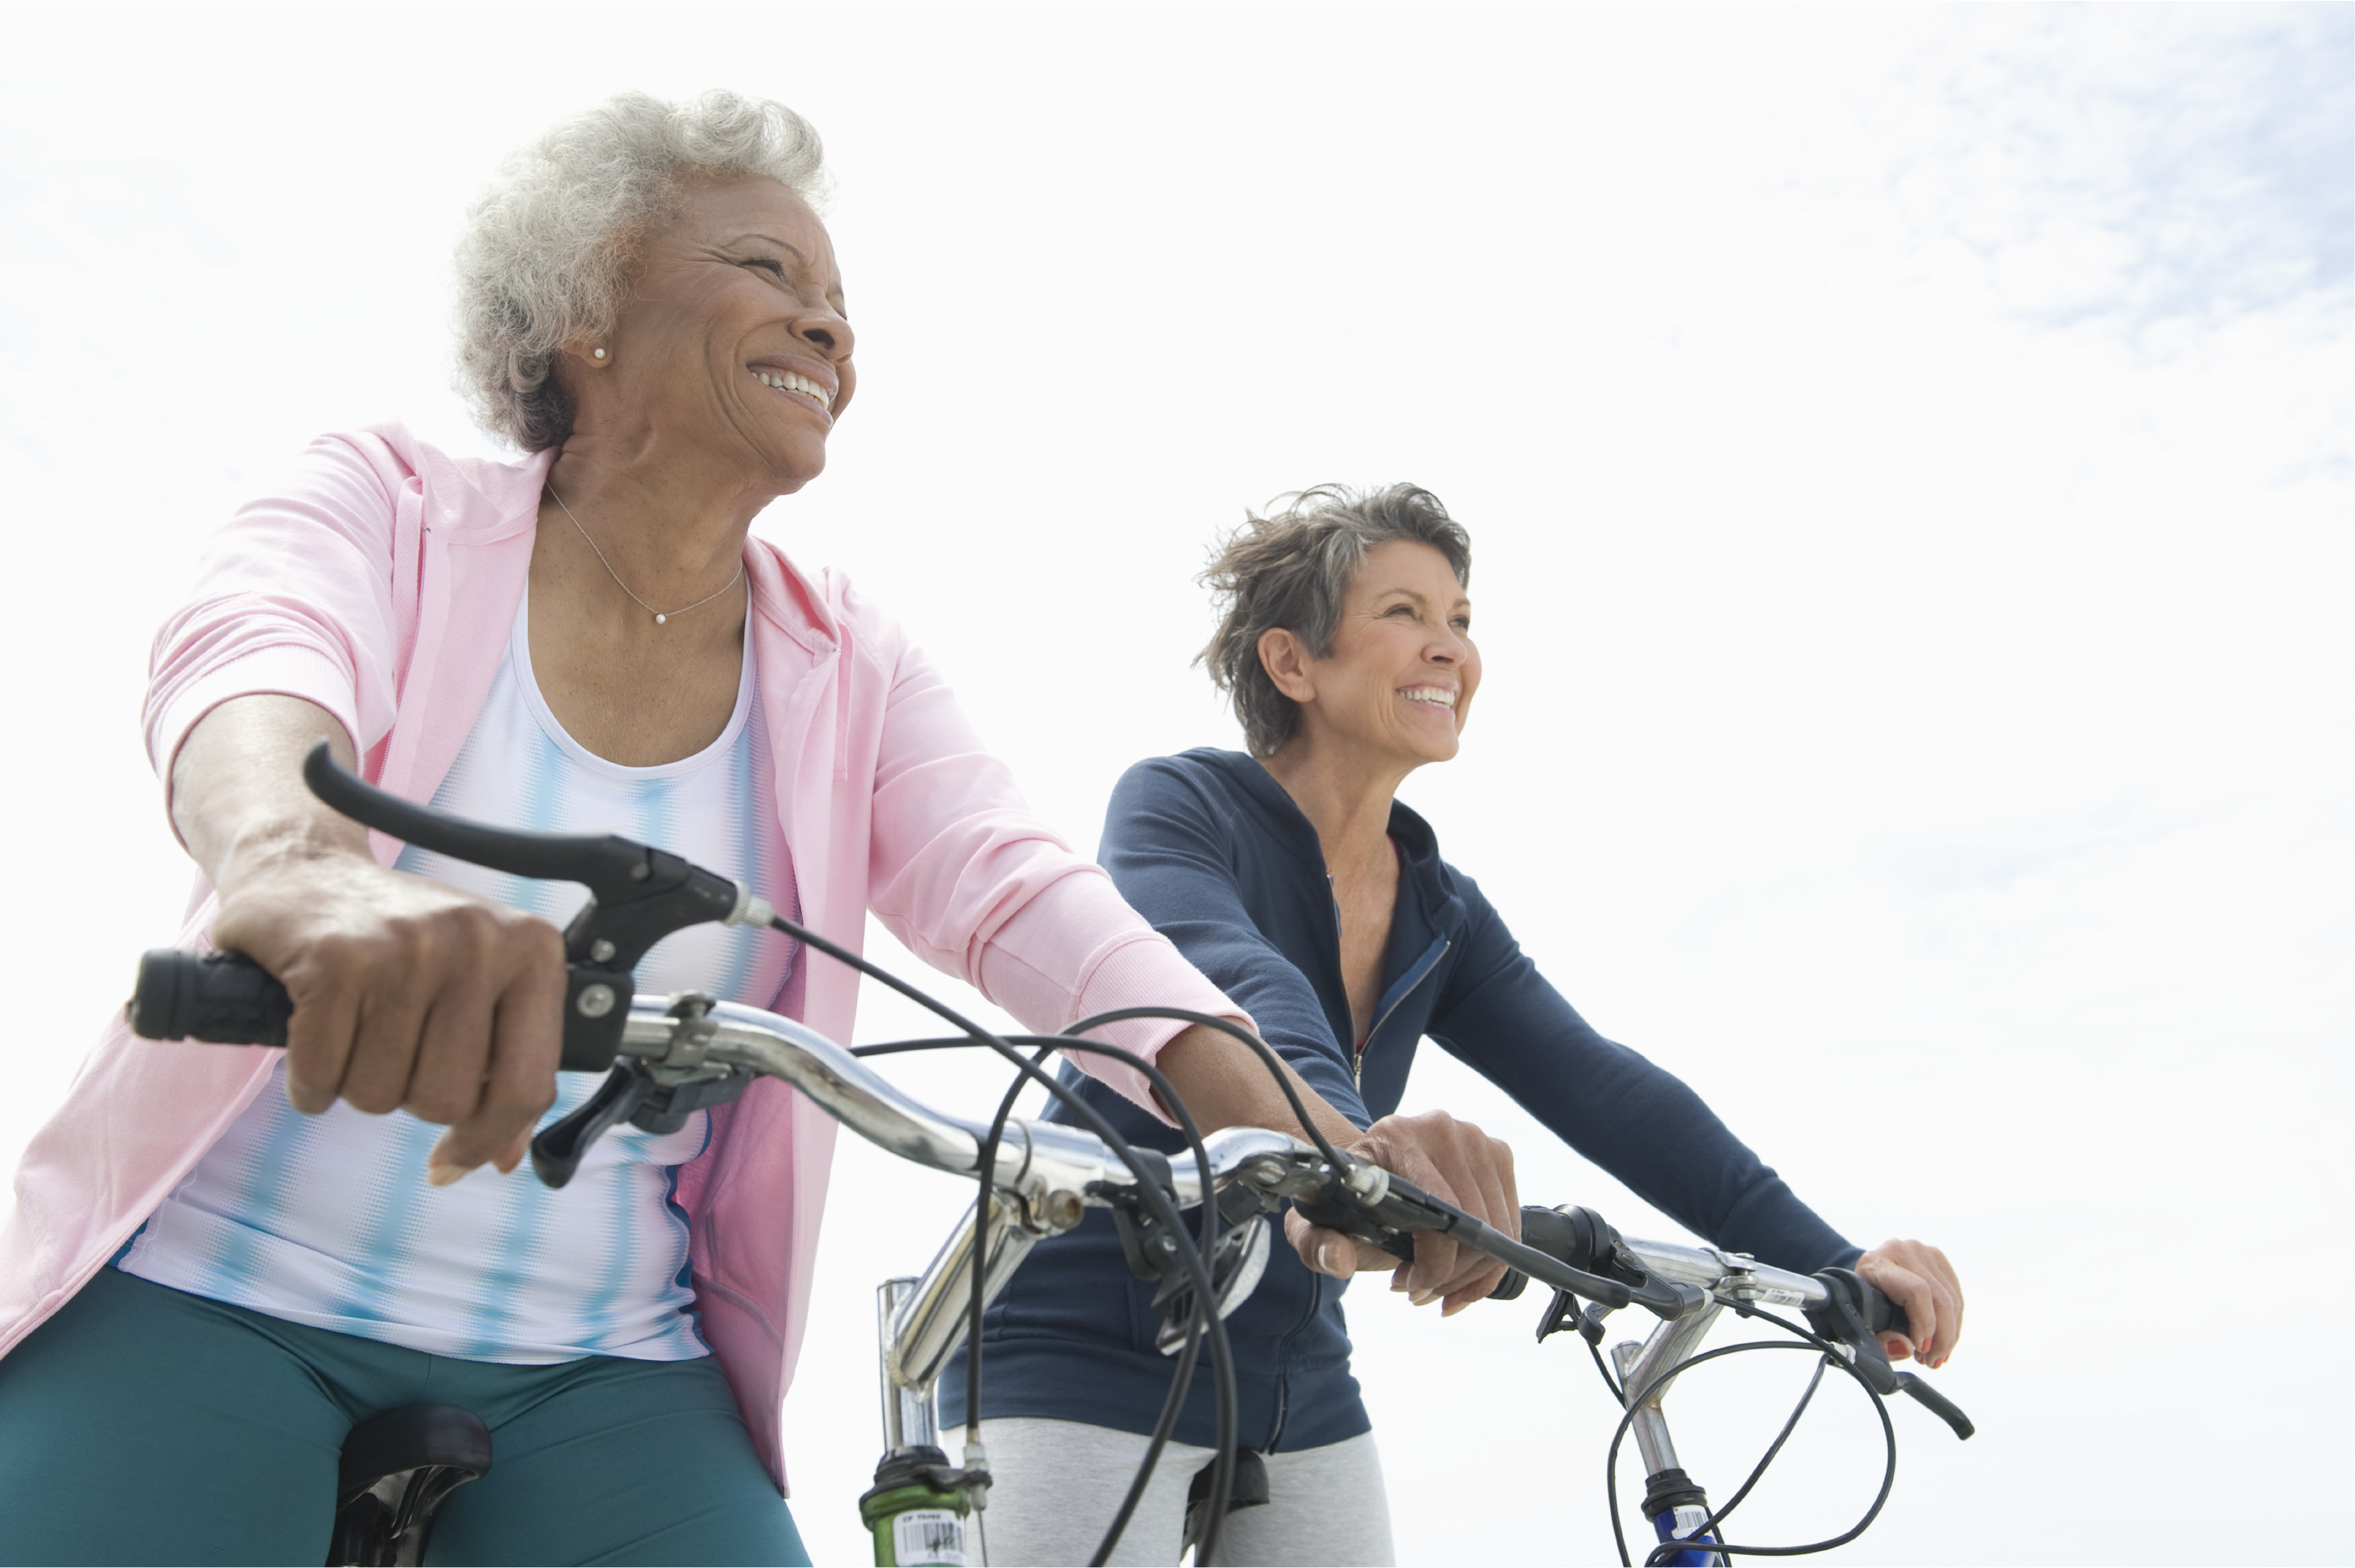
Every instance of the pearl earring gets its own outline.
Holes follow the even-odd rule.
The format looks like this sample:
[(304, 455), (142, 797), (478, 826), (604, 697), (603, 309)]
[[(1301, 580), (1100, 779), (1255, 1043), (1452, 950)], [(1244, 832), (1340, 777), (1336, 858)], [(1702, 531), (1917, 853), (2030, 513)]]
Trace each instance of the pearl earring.
[(606, 350), (602, 347), (597, 347), (592, 350), (592, 357), (602, 360), (606, 357)]

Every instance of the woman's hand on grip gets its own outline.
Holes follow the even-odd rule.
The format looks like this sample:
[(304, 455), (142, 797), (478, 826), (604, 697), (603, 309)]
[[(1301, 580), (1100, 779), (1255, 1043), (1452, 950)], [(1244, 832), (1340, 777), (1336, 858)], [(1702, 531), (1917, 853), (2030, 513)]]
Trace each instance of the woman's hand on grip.
[(1884, 1333), (1882, 1349), (1892, 1361), (1915, 1356), (1925, 1369), (1944, 1366), (1960, 1338), (1964, 1311), (1963, 1295), (1955, 1269), (1940, 1249), (1914, 1240), (1890, 1240), (1862, 1255), (1855, 1271), (1904, 1309), (1913, 1334)]
[[(1383, 1168), (1510, 1237), (1519, 1235), (1519, 1206), (1509, 1146), (1442, 1110), (1386, 1117), (1341, 1147)], [(1416, 1232), (1414, 1260), (1405, 1264), (1375, 1247), (1360, 1245), (1340, 1232), (1317, 1226), (1293, 1212), (1286, 1215), (1287, 1236), (1310, 1268), (1339, 1278), (1362, 1270), (1391, 1267), (1393, 1290), (1406, 1292), (1417, 1307), (1437, 1300), (1447, 1317), (1488, 1296), (1504, 1275), (1505, 1265), (1435, 1232)]]
[(383, 869), (368, 859), (342, 856), (298, 859), (255, 869), (224, 901), (213, 932), (218, 944), (247, 953), (281, 979), (294, 1003), (287, 1045), (287, 1094), (298, 1110), (317, 1114), (338, 1099), (372, 1115), (400, 1109), (450, 1128), (429, 1156), (428, 1179), (442, 1186), (486, 1161), (511, 1171), (523, 1157), (533, 1127), (554, 1099), (564, 990), (562, 938), (548, 923), (424, 879)]
[(508, 1171), (521, 1160), (534, 1125), (555, 1097), (566, 965), (559, 933), (539, 919), (375, 863), (365, 830), (319, 802), (302, 782), (301, 759), (322, 738), (348, 769), (354, 752), (339, 720), (299, 698), (263, 695), (237, 698), (212, 709), (186, 737), (171, 767), (173, 820), (221, 899), (211, 932), (216, 946), (244, 952), (284, 984), (294, 1005), (288, 1030), (287, 1093), (297, 1109), (316, 1114), (340, 1097), (359, 1110), (381, 1114), (399, 1108), (450, 1128), (429, 1157), (428, 1179), (443, 1185), (487, 1160)]

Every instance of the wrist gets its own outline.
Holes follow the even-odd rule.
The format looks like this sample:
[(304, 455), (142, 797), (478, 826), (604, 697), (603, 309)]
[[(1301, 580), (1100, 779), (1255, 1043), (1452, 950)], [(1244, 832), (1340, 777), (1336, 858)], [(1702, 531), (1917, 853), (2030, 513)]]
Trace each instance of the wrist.
[(198, 859), (217, 891), (225, 898), (246, 886), (365, 863), (373, 866), (365, 828), (325, 811), (296, 816), (266, 817), (242, 823), (216, 841), (218, 846), (209, 855), (199, 853)]

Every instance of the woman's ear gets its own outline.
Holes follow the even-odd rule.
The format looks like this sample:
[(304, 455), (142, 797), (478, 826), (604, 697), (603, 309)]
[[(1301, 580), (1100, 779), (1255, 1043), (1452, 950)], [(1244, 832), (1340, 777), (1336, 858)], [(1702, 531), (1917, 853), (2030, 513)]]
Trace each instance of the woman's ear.
[(1295, 703), (1307, 703), (1316, 698), (1316, 685), (1310, 673), (1311, 658), (1303, 640), (1290, 629), (1278, 627), (1263, 632), (1256, 647), (1263, 667), (1278, 691)]

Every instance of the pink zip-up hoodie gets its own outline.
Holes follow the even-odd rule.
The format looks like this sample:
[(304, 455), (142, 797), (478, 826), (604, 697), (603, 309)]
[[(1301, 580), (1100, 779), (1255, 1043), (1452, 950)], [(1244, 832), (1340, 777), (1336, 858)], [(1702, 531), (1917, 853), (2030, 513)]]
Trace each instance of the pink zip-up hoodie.
[[(911, 949), (1043, 1033), (1103, 1009), (1159, 1004), (1245, 1018), (1118, 897), (1108, 877), (1029, 815), (1007, 769), (985, 751), (943, 681), (891, 621), (832, 572), (806, 575), (757, 538), (745, 550), (751, 596), (747, 638), (773, 746), (781, 820), (806, 923), (855, 950), (869, 909)], [(206, 549), (194, 595), (157, 635), (145, 715), (151, 759), (165, 779), (179, 744), (206, 712), (240, 695), (291, 694), (334, 712), (356, 741), (367, 776), (403, 797), (429, 801), (456, 756), (487, 693), (524, 590), (549, 453), (514, 464), (452, 458), (393, 424), (314, 442), (283, 494), (245, 506)], [(68, 1302), (185, 1177), (271, 1078), (271, 1051), (139, 1040), (111, 1019), (62, 1105), (27, 1147), (0, 1237), (0, 1355)], [(801, 1346), (836, 1124), (784, 1084), (765, 1079), (714, 1115), (709, 1147), (679, 1175), (700, 1324), (728, 1376), (758, 1450), (783, 1491), (781, 1405)], [(782, 1007), (831, 1039), (848, 1040), (858, 976), (822, 955), (804, 955)], [(1103, 1039), (1150, 1058), (1182, 1025), (1145, 1021), (1100, 1031)], [(216, 900), (199, 880), (181, 944), (206, 947)], [(1141, 1074), (1084, 1056), (1082, 1065), (1149, 1108)], [(371, 834), (378, 861), (389, 866), (400, 845)]]

